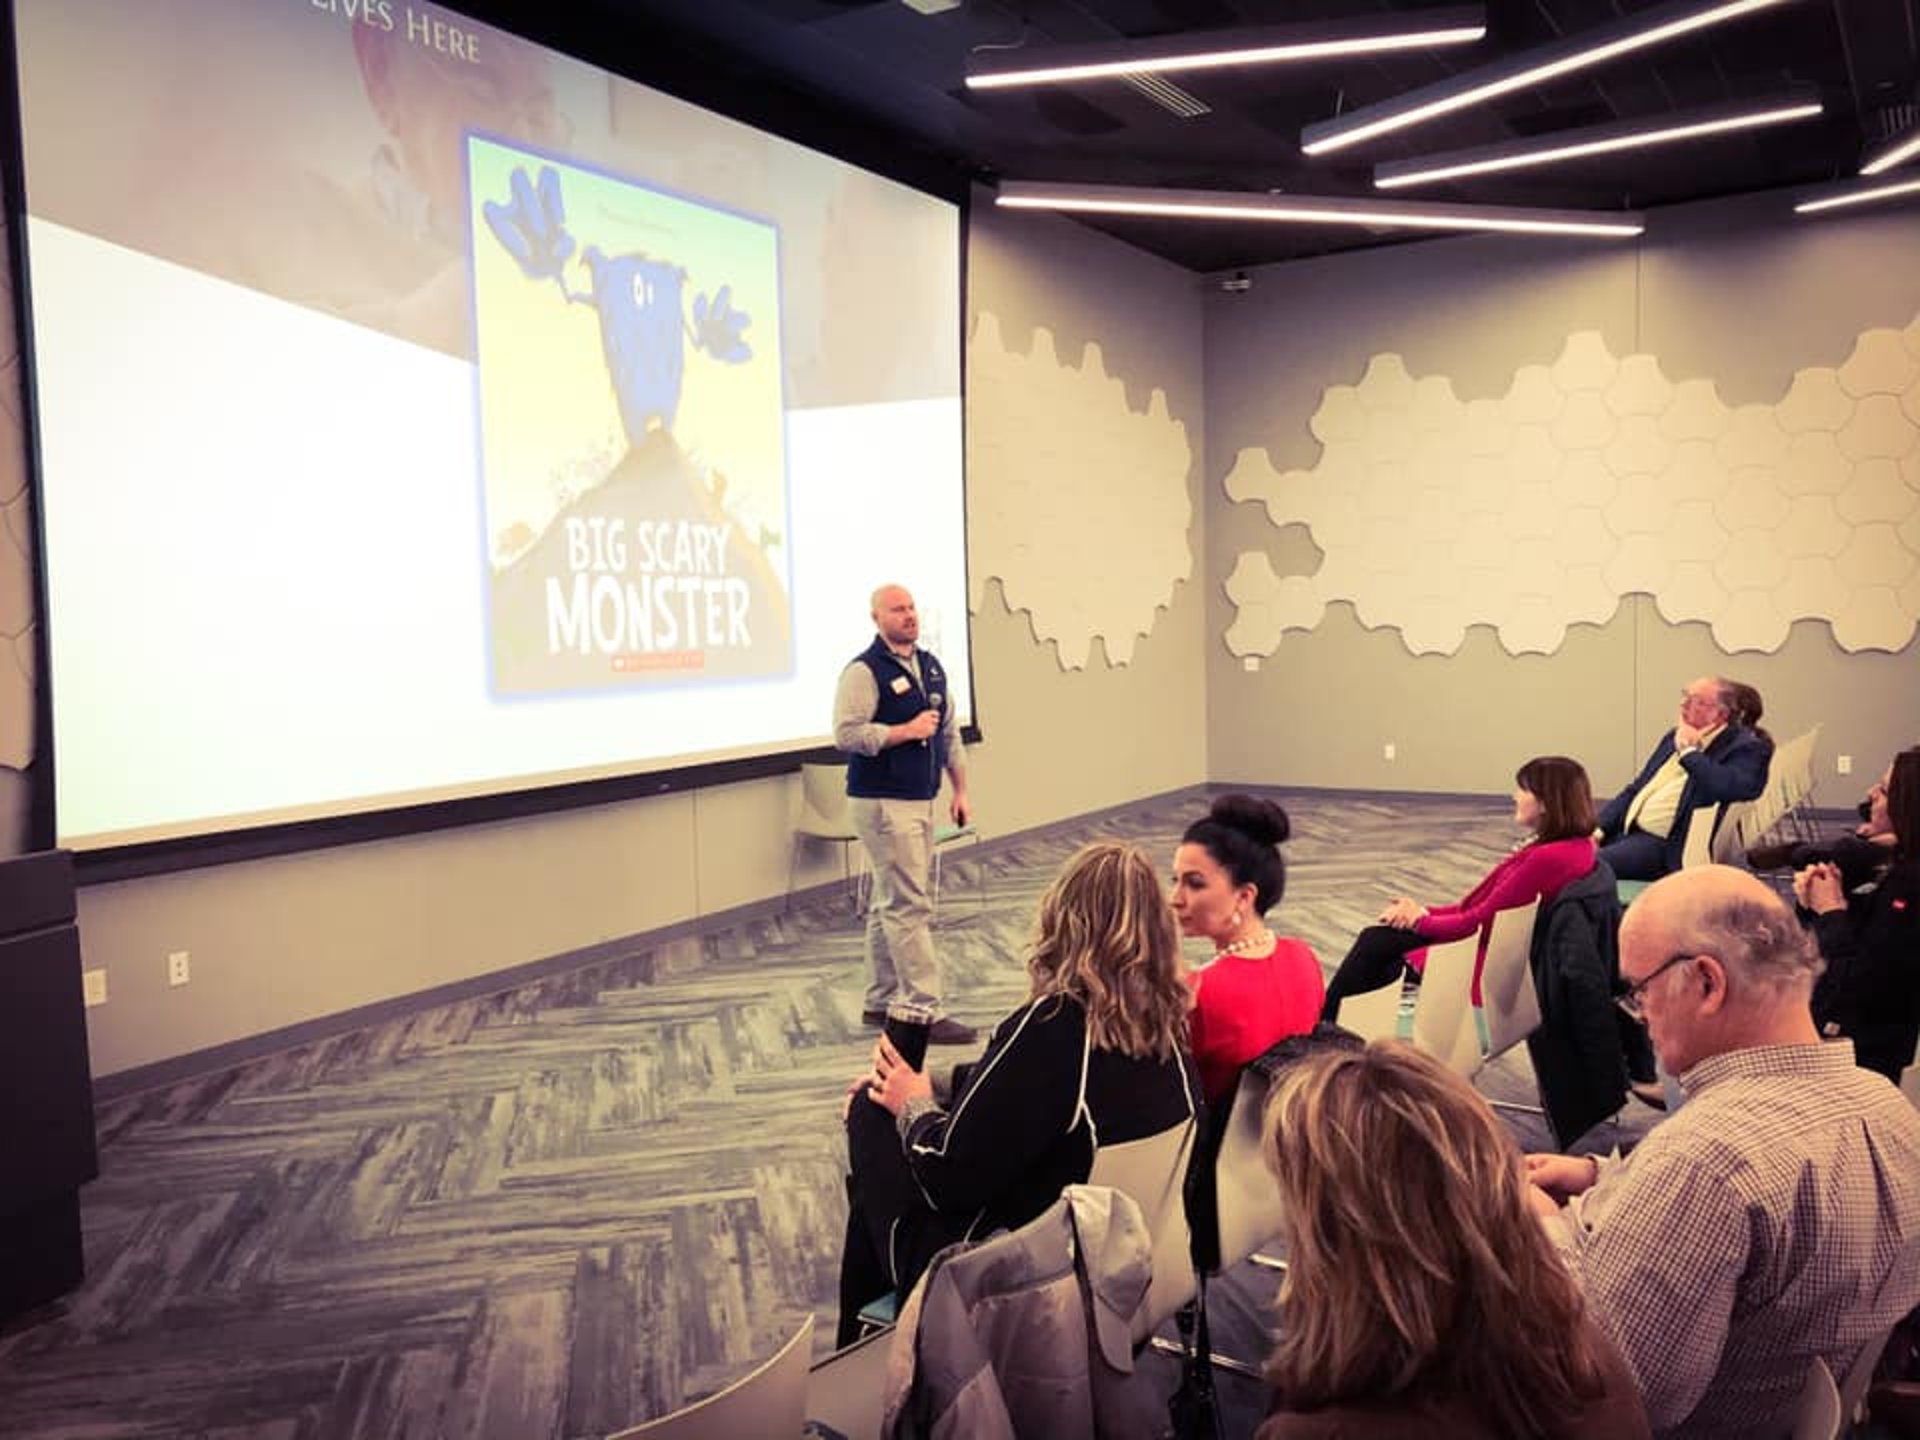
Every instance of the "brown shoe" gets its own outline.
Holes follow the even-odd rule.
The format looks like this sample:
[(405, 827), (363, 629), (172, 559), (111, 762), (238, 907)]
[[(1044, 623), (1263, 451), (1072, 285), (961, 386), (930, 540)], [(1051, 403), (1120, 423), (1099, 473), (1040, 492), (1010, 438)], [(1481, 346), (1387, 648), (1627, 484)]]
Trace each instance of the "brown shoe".
[(1755, 872), (1770, 871), (1788, 867), (1797, 844), (1789, 842), (1756, 846), (1748, 850), (1746, 857), (1747, 864)]
[(863, 1010), (861, 1017), (861, 1024), (866, 1027), (873, 1028), (880, 1028), (884, 1026), (886, 1019), (886, 1010)]
[(977, 1042), (978, 1031), (949, 1017), (944, 1016), (935, 1020), (929, 1028), (928, 1041), (929, 1045), (970, 1045)]

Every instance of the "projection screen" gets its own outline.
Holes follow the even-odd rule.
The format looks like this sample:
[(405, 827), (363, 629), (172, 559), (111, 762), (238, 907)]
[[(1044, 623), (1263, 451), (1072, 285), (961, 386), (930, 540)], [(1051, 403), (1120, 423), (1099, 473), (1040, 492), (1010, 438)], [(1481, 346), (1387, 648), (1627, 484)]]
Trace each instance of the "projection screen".
[(18, 0), (15, 11), (26, 211), (24, 218), (59, 843), (86, 851), (790, 753), (826, 744), (837, 672), (870, 637), (868, 592), (892, 579), (916, 591), (924, 644), (942, 657), (962, 720), (971, 719), (962, 479), (960, 206), (432, 6), (378, 0)]

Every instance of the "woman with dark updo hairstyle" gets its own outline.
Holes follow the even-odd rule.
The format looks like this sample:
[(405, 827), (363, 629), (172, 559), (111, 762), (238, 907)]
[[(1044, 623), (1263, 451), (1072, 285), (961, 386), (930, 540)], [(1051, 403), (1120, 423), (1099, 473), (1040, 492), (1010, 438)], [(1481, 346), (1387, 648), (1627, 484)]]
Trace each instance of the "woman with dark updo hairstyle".
[(1285, 891), (1285, 865), (1279, 847), (1291, 834), (1287, 811), (1275, 802), (1235, 792), (1215, 799), (1208, 816), (1189, 825), (1175, 854), (1171, 903), (1184, 935), (1209, 941), (1215, 958), (1190, 972), (1196, 1001), (1190, 1018), (1191, 1046), (1209, 1105), (1230, 1098), (1242, 1067), (1279, 1040), (1312, 1030), (1323, 1003), (1324, 984), (1320, 964), (1306, 943), (1276, 936), (1264, 919)]

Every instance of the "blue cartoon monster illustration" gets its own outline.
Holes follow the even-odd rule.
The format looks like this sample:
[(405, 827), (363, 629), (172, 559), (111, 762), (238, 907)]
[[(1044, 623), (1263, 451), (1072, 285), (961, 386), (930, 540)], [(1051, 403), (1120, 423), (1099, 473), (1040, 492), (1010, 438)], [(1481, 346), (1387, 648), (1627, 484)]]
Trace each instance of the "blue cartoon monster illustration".
[(691, 320), (684, 319), (686, 271), (672, 261), (640, 253), (609, 256), (590, 244), (578, 257), (590, 280), (590, 291), (578, 292), (568, 283), (565, 271), (577, 248), (567, 225), (560, 177), (553, 168), (542, 166), (536, 182), (520, 167), (511, 173), (509, 201), (486, 201), (482, 208), (489, 228), (529, 280), (553, 280), (568, 301), (597, 310), (604, 355), (629, 444), (639, 446), (656, 428), (671, 431), (680, 403), (688, 342), (722, 364), (741, 364), (753, 358), (744, 336), (752, 317), (732, 306), (730, 285), (693, 297)]

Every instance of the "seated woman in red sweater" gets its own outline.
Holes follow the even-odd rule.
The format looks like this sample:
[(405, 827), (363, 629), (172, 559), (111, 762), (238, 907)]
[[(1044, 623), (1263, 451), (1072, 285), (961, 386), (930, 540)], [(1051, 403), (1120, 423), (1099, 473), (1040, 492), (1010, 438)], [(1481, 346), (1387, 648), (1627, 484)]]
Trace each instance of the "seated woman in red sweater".
[(1481, 1004), (1480, 973), (1495, 912), (1551, 898), (1568, 882), (1589, 872), (1595, 863), (1594, 811), (1589, 780), (1581, 764), (1565, 757), (1546, 756), (1529, 760), (1517, 771), (1513, 819), (1532, 833), (1458, 902), (1429, 909), (1406, 897), (1397, 898), (1379, 915), (1379, 923), (1362, 930), (1327, 987), (1323, 1019), (1337, 1020), (1342, 999), (1398, 982), (1409, 966), (1418, 974), (1424, 970), (1427, 945), (1460, 939), (1479, 931), (1472, 995), (1474, 1005)]
[(1189, 826), (1175, 854), (1171, 903), (1184, 935), (1207, 940), (1215, 949), (1214, 959), (1189, 972), (1196, 999), (1190, 1017), (1191, 1048), (1209, 1106), (1230, 1098), (1242, 1067), (1282, 1038), (1311, 1031), (1320, 1011), (1325, 988), (1319, 963), (1306, 943), (1274, 935), (1263, 917), (1282, 898), (1286, 866), (1278, 848), (1290, 835), (1290, 819), (1279, 804), (1243, 794), (1228, 794), (1215, 800), (1208, 816)]

